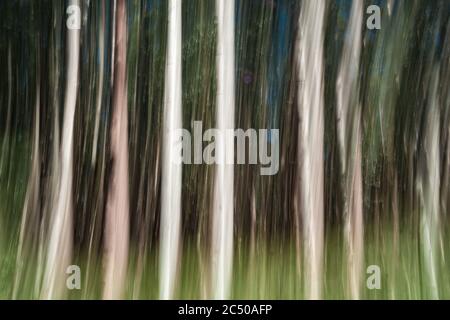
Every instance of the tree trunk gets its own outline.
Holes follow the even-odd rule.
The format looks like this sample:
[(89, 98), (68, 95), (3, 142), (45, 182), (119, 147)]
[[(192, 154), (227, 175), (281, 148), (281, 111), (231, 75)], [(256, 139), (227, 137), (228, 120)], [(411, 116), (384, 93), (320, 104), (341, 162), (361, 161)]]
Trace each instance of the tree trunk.
[(359, 66), (362, 38), (362, 24), (363, 12), (362, 1), (354, 0), (353, 2), (339, 69), (336, 87), (337, 101), (337, 127), (341, 161), (341, 173), (343, 181), (345, 232), (347, 259), (347, 277), (349, 294), (352, 299), (359, 299), (361, 281), (363, 257), (363, 214), (361, 152), (361, 107), (359, 101)]
[(126, 69), (127, 28), (126, 7), (126, 0), (118, 0), (116, 11), (115, 51), (114, 58), (115, 70), (113, 86), (113, 107), (111, 133), (111, 146), (112, 166), (106, 207), (105, 236), (105, 284), (103, 294), (104, 299), (119, 299), (123, 297), (126, 278), (128, 259), (129, 228), (128, 151), (128, 119), (127, 96)]
[(178, 149), (176, 138), (177, 131), (182, 128), (182, 114), (181, 99), (182, 91), (181, 56), (182, 51), (181, 34), (182, 30), (181, 18), (182, 0), (169, 0), (168, 43), (166, 61), (165, 87), (163, 153), (162, 172), (161, 217), (160, 244), (160, 299), (170, 299), (174, 297), (175, 285), (175, 281), (177, 272), (180, 236), (181, 203), (182, 164), (176, 163)]
[(298, 72), (300, 80), (298, 84), (298, 109), (300, 121), (298, 137), (298, 153), (300, 160), (299, 180), (301, 185), (297, 190), (303, 221), (304, 251), (304, 261), (305, 297), (311, 299), (320, 299), (322, 288), (324, 233), (324, 170), (323, 165), (324, 109), (323, 48), (324, 34), (325, 4), (324, 0), (304, 2), (302, 8), (299, 21), (299, 36), (296, 47), (296, 56), (298, 60)]
[[(57, 192), (50, 219), (50, 234), (48, 242), (47, 258), (45, 267), (43, 288), (41, 292), (42, 298), (49, 299), (60, 298), (64, 295), (65, 289), (66, 268), (71, 264), (72, 246), (72, 223), (73, 163), (73, 147), (74, 121), (77, 93), (79, 62), (80, 40), (80, 29), (67, 29), (67, 74), (65, 90), (63, 129), (60, 155), (61, 169), (58, 181), (58, 186), (53, 189)], [(71, 0), (69, 5), (75, 5), (80, 7), (80, 0)]]
[(216, 121), (220, 136), (216, 144), (216, 153), (218, 161), (216, 172), (214, 191), (212, 245), (212, 272), (213, 296), (217, 299), (225, 299), (229, 297), (230, 293), (231, 276), (233, 260), (233, 226), (234, 204), (234, 166), (228, 163), (227, 159), (234, 159), (234, 151), (233, 136), (225, 134), (227, 129), (234, 129), (235, 97), (235, 73), (234, 12), (235, 5), (234, 0), (217, 0), (216, 5), (218, 24), (217, 47), (217, 102)]

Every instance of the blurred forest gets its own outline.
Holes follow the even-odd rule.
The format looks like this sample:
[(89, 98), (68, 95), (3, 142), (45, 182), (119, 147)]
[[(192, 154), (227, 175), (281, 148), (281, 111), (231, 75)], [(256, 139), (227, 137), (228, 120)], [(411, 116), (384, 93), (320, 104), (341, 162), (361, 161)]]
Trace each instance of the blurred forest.
[[(0, 299), (50, 299), (59, 298), (82, 299), (118, 298), (135, 299), (182, 298), (198, 299), (216, 297), (258, 299), (450, 299), (450, 239), (449, 235), (450, 183), (450, 0), (151, 0), (8, 0), (0, 2), (0, 219)], [(280, 170), (275, 176), (261, 176), (259, 165), (237, 165), (231, 170), (207, 164), (170, 167), (165, 147), (170, 111), (181, 116), (181, 126), (192, 132), (194, 121), (202, 121), (204, 129), (217, 127), (224, 114), (233, 112), (235, 128), (280, 129)], [(66, 289), (66, 268), (70, 265), (81, 266), (81, 290)], [(367, 268), (373, 264), (381, 268), (381, 289), (372, 291), (366, 286)], [(367, 29), (367, 7), (375, 4), (381, 8), (381, 29)], [(79, 6), (82, 20), (79, 31), (67, 28), (68, 6)], [(228, 212), (231, 237), (217, 237), (216, 218)], [(234, 91), (232, 110), (219, 101), (218, 87)], [(231, 246), (231, 258), (216, 261), (216, 245)], [(221, 194), (229, 198), (228, 211), (216, 211)], [(222, 189), (222, 172), (231, 173), (231, 189)], [(234, 65), (230, 81), (219, 80), (228, 69), (220, 61)], [(234, 44), (218, 53), (218, 43), (229, 45), (228, 34), (234, 35)], [(167, 71), (180, 66), (181, 79)], [(215, 276), (226, 285), (221, 292), (216, 286)]]

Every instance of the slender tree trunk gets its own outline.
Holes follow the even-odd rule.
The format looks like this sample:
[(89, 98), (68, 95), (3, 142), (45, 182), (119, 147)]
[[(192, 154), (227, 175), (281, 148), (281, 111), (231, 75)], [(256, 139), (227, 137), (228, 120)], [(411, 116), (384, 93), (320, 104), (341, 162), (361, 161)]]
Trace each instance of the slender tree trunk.
[(176, 139), (177, 132), (182, 126), (182, 115), (181, 96), (182, 84), (181, 35), (182, 29), (181, 18), (182, 0), (169, 0), (168, 42), (166, 62), (164, 116), (164, 124), (162, 176), (160, 249), (160, 299), (170, 299), (174, 297), (175, 289), (175, 284), (179, 255), (181, 200), (182, 164), (178, 164), (176, 160), (179, 150)]
[(305, 297), (311, 299), (320, 299), (322, 290), (324, 227), (324, 171), (323, 164), (324, 110), (323, 48), (324, 34), (325, 0), (303, 2), (302, 9), (299, 20), (299, 36), (296, 47), (296, 56), (298, 60), (298, 72), (300, 79), (298, 83), (298, 109), (300, 121), (298, 137), (298, 153), (301, 158), (300, 176), (301, 187), (297, 189), (301, 204), (300, 208), (303, 217), (304, 253), (304, 261)]
[(363, 226), (361, 148), (361, 129), (360, 125), (361, 109), (359, 101), (359, 66), (362, 36), (363, 1), (355, 0), (353, 2), (339, 69), (336, 87), (337, 99), (337, 125), (341, 162), (341, 172), (344, 182), (343, 188), (344, 200), (345, 237), (346, 241), (347, 263), (347, 275), (349, 294), (352, 299), (359, 299), (360, 292), (363, 258)]
[(102, 102), (103, 93), (104, 75), (104, 67), (105, 45), (106, 40), (105, 35), (105, 2), (106, 1), (102, 0), (100, 7), (100, 20), (99, 27), (100, 25), (98, 36), (99, 44), (98, 51), (99, 59), (98, 84), (96, 100), (95, 125), (94, 129), (94, 133), (91, 164), (94, 166), (96, 159), (98, 146), (98, 142), (100, 119), (100, 114)]
[[(67, 29), (67, 73), (65, 89), (64, 114), (62, 139), (60, 155), (61, 165), (61, 169), (58, 181), (58, 187), (53, 190), (57, 190), (56, 202), (53, 207), (50, 219), (50, 236), (48, 242), (47, 258), (45, 267), (43, 288), (41, 292), (42, 298), (48, 299), (59, 298), (63, 296), (65, 289), (66, 268), (71, 264), (72, 246), (72, 215), (73, 151), (74, 119), (77, 94), (80, 42), (80, 30), (74, 29)], [(69, 5), (76, 5), (80, 7), (80, 0), (71, 0)]]
[(440, 219), (439, 215), (440, 209), (440, 199), (438, 190), (440, 190), (440, 159), (441, 155), (440, 150), (440, 109), (438, 103), (439, 67), (433, 68), (433, 77), (429, 92), (430, 96), (430, 101), (427, 107), (426, 116), (422, 160), (419, 170), (418, 188), (421, 205), (420, 237), (422, 248), (422, 258), (424, 263), (425, 275), (424, 287), (427, 298), (439, 299), (438, 282), (438, 258), (439, 256), (438, 245), (440, 237)]
[(217, 108), (216, 121), (220, 135), (216, 144), (216, 153), (219, 164), (217, 165), (214, 190), (212, 259), (213, 295), (215, 299), (227, 299), (230, 295), (231, 277), (233, 258), (233, 226), (234, 204), (234, 166), (228, 163), (227, 159), (234, 159), (233, 135), (226, 135), (226, 129), (234, 129), (235, 97), (235, 62), (234, 23), (234, 11), (235, 5), (234, 0), (217, 0), (216, 5), (218, 24), (217, 49)]
[(56, 199), (58, 195), (58, 184), (60, 173), (60, 124), (59, 115), (60, 101), (59, 93), (61, 89), (60, 72), (62, 63), (58, 48), (61, 46), (61, 40), (59, 36), (59, 28), (62, 24), (64, 17), (62, 13), (64, 12), (64, 4), (60, 3), (53, 7), (53, 24), (51, 42), (51, 49), (49, 57), (50, 61), (50, 67), (52, 75), (50, 84), (52, 88), (51, 98), (52, 108), (52, 141), (50, 159), (50, 175), (45, 184), (46, 189), (51, 192), (45, 195), (40, 227), (38, 251), (37, 266), (35, 281), (35, 288), (36, 296), (38, 296), (42, 286), (42, 280), (44, 271), (46, 255), (46, 237), (52, 213), (56, 204)]
[(118, 299), (123, 298), (127, 271), (129, 235), (129, 205), (128, 152), (128, 119), (127, 96), (126, 68), (127, 29), (126, 0), (118, 0), (116, 11), (115, 53), (114, 58), (115, 72), (113, 86), (113, 107), (111, 133), (111, 153), (113, 165), (110, 180), (109, 190), (107, 198), (105, 230), (105, 284), (103, 294), (104, 299)]

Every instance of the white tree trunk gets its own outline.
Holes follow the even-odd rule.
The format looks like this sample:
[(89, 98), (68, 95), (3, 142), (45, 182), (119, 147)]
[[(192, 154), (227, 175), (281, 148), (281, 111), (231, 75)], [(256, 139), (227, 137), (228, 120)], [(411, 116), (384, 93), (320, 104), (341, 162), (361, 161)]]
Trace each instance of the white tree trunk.
[[(41, 293), (41, 297), (45, 299), (52, 299), (62, 297), (65, 291), (66, 268), (71, 264), (72, 246), (72, 193), (73, 171), (73, 147), (74, 121), (77, 93), (79, 62), (80, 38), (80, 30), (74, 29), (68, 29), (66, 37), (67, 45), (67, 74), (65, 91), (63, 129), (60, 155), (61, 165), (61, 169), (58, 182), (57, 194), (55, 198), (56, 203), (53, 207), (50, 219), (50, 223), (47, 256), (44, 277), (43, 287)], [(79, 0), (71, 0), (69, 5), (75, 5), (80, 6)]]
[(311, 299), (321, 299), (322, 286), (324, 233), (324, 188), (323, 147), (324, 125), (324, 102), (323, 55), (325, 4), (325, 0), (303, 1), (299, 22), (299, 37), (296, 44), (296, 56), (298, 60), (298, 71), (299, 75), (298, 90), (298, 109), (300, 120), (298, 139), (298, 153), (301, 157), (301, 161), (299, 197), (303, 219), (305, 297)]
[(359, 299), (363, 260), (363, 225), (361, 153), (361, 136), (359, 94), (359, 67), (362, 37), (363, 2), (358, 0), (354, 0), (352, 5), (350, 19), (346, 32), (346, 36), (341, 59), (336, 87), (337, 101), (337, 122), (338, 138), (341, 160), (341, 173), (344, 179), (344, 202), (345, 234), (348, 266), (347, 275), (349, 292), (351, 299)]
[(214, 190), (212, 259), (213, 295), (215, 299), (225, 299), (229, 297), (230, 293), (231, 276), (233, 259), (233, 226), (234, 204), (234, 168), (232, 164), (227, 164), (227, 159), (234, 159), (233, 136), (225, 135), (225, 129), (234, 129), (235, 97), (235, 72), (234, 11), (235, 5), (234, 0), (217, 0), (216, 5), (218, 24), (217, 47), (217, 108), (216, 121), (220, 135), (216, 144), (217, 157), (219, 164), (217, 165)]
[(435, 66), (432, 73), (433, 75), (432, 83), (430, 85), (430, 101), (427, 107), (427, 112), (424, 137), (422, 161), (419, 172), (418, 185), (421, 208), (420, 238), (422, 249), (422, 257), (424, 264), (425, 275), (424, 288), (428, 298), (439, 299), (438, 282), (438, 267), (440, 230), (439, 226), (440, 222), (439, 214), (440, 210), (440, 161), (440, 112), (438, 92), (440, 68)]
[(181, 18), (182, 0), (169, 0), (168, 37), (165, 78), (164, 122), (162, 176), (160, 248), (160, 299), (170, 299), (174, 297), (176, 275), (177, 271), (180, 238), (181, 202), (182, 164), (175, 163), (179, 153), (176, 138), (177, 131), (182, 128), (182, 112), (181, 99), (182, 93), (181, 54), (182, 46), (181, 39), (182, 25)]

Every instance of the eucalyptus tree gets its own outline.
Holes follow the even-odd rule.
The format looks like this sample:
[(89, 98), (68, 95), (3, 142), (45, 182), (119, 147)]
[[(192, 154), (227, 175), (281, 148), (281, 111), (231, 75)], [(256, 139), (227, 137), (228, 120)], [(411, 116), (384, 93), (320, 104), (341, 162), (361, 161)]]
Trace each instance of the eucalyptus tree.
[(129, 236), (129, 192), (128, 187), (129, 183), (128, 174), (128, 116), (126, 71), (127, 39), (127, 13), (125, 0), (117, 0), (115, 12), (114, 70), (111, 139), (111, 154), (113, 165), (111, 177), (109, 183), (109, 190), (107, 198), (105, 229), (105, 284), (103, 294), (104, 299), (117, 299), (123, 297), (127, 272)]
[(362, 43), (363, 1), (353, 0), (345, 41), (343, 45), (342, 54), (336, 84), (337, 106), (337, 130), (341, 167), (341, 175), (343, 179), (344, 207), (344, 231), (346, 244), (347, 264), (347, 273), (349, 296), (353, 299), (358, 299), (360, 295), (361, 280), (363, 261), (363, 226), (362, 163), (362, 156), (361, 152), (362, 144), (361, 109), (359, 93), (359, 68)]
[(180, 237), (181, 207), (182, 164), (176, 162), (180, 151), (178, 146), (177, 135), (178, 130), (182, 128), (182, 108), (181, 104), (182, 92), (182, 54), (182, 25), (181, 18), (182, 0), (168, 0), (168, 31), (164, 97), (164, 118), (163, 139), (161, 201), (160, 250), (160, 272), (159, 295), (161, 299), (169, 299), (174, 297), (176, 275), (177, 273)]
[(105, 47), (106, 43), (105, 30), (105, 10), (105, 2), (106, 1), (102, 0), (100, 6), (99, 26), (98, 33), (99, 45), (98, 52), (99, 60), (98, 81), (98, 85), (96, 98), (95, 117), (95, 123), (93, 140), (92, 151), (92, 165), (94, 165), (96, 160), (97, 155), (99, 134), (100, 120), (100, 115), (103, 98), (104, 79), (105, 73), (104, 67), (105, 61)]
[(298, 140), (297, 145), (300, 164), (299, 177), (300, 185), (297, 191), (298, 202), (302, 212), (303, 230), (305, 294), (307, 298), (316, 299), (321, 298), (322, 288), (324, 238), (324, 170), (323, 166), (324, 150), (324, 95), (323, 52), (325, 13), (326, 5), (324, 0), (303, 2), (298, 24), (298, 32), (296, 48), (296, 55), (299, 81), (297, 81), (298, 97), (298, 110), (300, 122), (298, 130)]
[(234, 0), (216, 0), (217, 22), (217, 101), (216, 122), (217, 128), (221, 133), (216, 142), (215, 148), (218, 162), (216, 172), (214, 189), (212, 233), (212, 275), (213, 297), (217, 299), (224, 299), (230, 296), (233, 256), (233, 226), (234, 204), (234, 168), (227, 159), (234, 159), (233, 135), (227, 135), (225, 130), (234, 128), (235, 112), (235, 48), (234, 21), (235, 5)]
[[(80, 28), (69, 28), (69, 22), (66, 37), (67, 59), (67, 73), (65, 86), (64, 113), (61, 144), (59, 157), (61, 170), (58, 177), (56, 190), (55, 202), (51, 212), (47, 253), (41, 297), (47, 299), (57, 298), (63, 296), (65, 291), (65, 273), (67, 266), (71, 265), (73, 224), (72, 209), (73, 159), (74, 125), (74, 120), (77, 95), (79, 62), (80, 42)], [(67, 12), (77, 15), (81, 9), (79, 0), (71, 0), (68, 7), (73, 11)], [(80, 19), (80, 15), (68, 18)]]
[(429, 96), (426, 113), (424, 117), (424, 130), (422, 134), (423, 144), (423, 150), (420, 155), (419, 170), (417, 180), (417, 185), (421, 216), (420, 219), (420, 237), (422, 249), (422, 257), (424, 264), (424, 273), (426, 277), (425, 291), (428, 296), (433, 299), (439, 299), (438, 280), (439, 247), (440, 235), (440, 194), (436, 191), (440, 189), (441, 167), (439, 163), (441, 154), (440, 147), (440, 111), (438, 99), (439, 69), (439, 65), (432, 67), (432, 74), (430, 78), (429, 92)]

